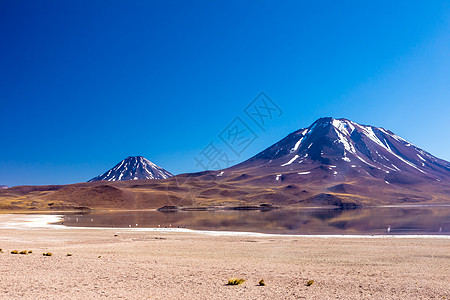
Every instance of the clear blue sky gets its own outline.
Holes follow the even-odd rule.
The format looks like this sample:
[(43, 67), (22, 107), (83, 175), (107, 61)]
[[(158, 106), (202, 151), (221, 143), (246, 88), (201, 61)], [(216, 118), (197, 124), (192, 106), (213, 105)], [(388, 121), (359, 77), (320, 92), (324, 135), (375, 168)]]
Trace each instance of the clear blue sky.
[[(212, 141), (236, 162), (248, 158), (297, 129), (308, 126), (321, 116), (344, 117), (358, 122), (387, 128), (440, 158), (450, 160), (450, 5), (448, 1), (286, 1), (0, 1), (0, 184), (12, 185), (35, 184), (59, 184), (85, 181), (105, 171), (127, 156), (142, 155), (175, 174), (202, 170), (194, 159)], [(219, 135), (238, 116), (259, 136), (237, 158), (220, 140)], [(284, 112), (267, 123), (264, 131), (253, 123), (244, 112), (245, 108), (261, 91), (265, 91)]]

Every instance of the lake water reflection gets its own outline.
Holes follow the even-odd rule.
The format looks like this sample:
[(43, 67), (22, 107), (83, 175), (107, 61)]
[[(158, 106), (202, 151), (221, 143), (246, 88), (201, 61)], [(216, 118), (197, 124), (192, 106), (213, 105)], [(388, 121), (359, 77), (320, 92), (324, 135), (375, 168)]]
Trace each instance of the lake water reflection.
[(141, 211), (99, 212), (65, 215), (63, 223), (67, 226), (106, 227), (175, 228), (185, 228), (201, 230), (236, 231), (287, 234), (386, 234), (389, 224), (391, 228), (390, 234), (437, 234), (450, 235), (450, 206), (436, 206), (434, 207), (378, 207), (349, 210), (327, 209), (309, 209), (287, 210), (280, 209), (267, 211), (238, 211), (230, 210), (208, 211), (183, 211), (175, 212)]

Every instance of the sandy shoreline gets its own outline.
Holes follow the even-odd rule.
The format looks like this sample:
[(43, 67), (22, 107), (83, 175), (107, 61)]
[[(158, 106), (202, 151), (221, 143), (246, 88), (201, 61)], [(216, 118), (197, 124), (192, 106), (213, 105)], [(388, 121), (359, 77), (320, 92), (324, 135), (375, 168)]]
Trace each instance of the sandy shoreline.
[[(0, 299), (54, 299), (63, 298), (78, 299), (113, 298), (136, 299), (366, 299), (424, 299), (450, 297), (450, 240), (446, 238), (385, 238), (375, 239), (368, 237), (343, 238), (337, 237), (331, 238), (256, 234), (252, 235), (215, 235), (163, 230), (123, 229), (63, 228), (53, 225), (45, 225), (44, 219), (30, 226), (26, 229), (20, 229), (17, 219), (12, 218), (9, 226), (3, 217), (0, 230), (0, 247), (5, 252), (0, 254)], [(225, 286), (230, 277), (243, 278), (247, 280), (242, 286)], [(11, 250), (26, 250), (33, 250), (32, 254), (24, 255), (10, 254)], [(259, 279), (264, 279), (268, 286), (257, 286)], [(53, 252), (53, 257), (43, 257), (42, 252)], [(310, 287), (304, 286), (308, 279), (316, 282)]]

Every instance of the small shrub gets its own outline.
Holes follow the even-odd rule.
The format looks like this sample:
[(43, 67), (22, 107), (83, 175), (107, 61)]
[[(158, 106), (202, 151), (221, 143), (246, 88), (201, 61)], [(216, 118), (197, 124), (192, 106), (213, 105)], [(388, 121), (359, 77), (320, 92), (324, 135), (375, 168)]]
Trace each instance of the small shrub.
[(265, 286), (266, 285), (264, 279), (261, 279), (258, 283), (259, 286)]
[(3, 253), (3, 251), (0, 247), (0, 253)]
[(310, 285), (314, 284), (314, 280), (309, 280), (308, 282), (307, 280), (306, 286), (312, 286)]
[(19, 254), (25, 255), (28, 254), (27, 250), (22, 250), (24, 251), (20, 251)]
[(74, 254), (70, 253), (67, 253), (66, 256), (72, 256)]
[(32, 250), (28, 250), (28, 254), (32, 254), (34, 252)]
[(11, 254), (17, 254), (20, 252), (18, 250), (15, 250), (11, 251)]
[(98, 258), (101, 258), (101, 256), (98, 256)]
[(243, 283), (244, 281), (245, 283), (245, 279), (240, 279), (232, 278), (234, 279), (229, 279), (227, 285), (239, 285)]
[(52, 253), (48, 252), (47, 253), (43, 253), (43, 256), (52, 256)]

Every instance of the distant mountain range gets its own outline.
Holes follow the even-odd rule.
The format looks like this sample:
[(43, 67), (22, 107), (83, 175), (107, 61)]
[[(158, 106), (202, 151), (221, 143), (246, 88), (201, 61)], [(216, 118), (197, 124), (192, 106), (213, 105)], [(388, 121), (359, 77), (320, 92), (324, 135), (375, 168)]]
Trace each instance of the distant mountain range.
[(7, 189), (10, 188), (6, 185), (0, 185), (0, 189)]
[(166, 179), (173, 176), (171, 173), (153, 163), (147, 159), (141, 156), (129, 156), (120, 162), (115, 166), (111, 169), (100, 175), (88, 181), (89, 182), (99, 181), (103, 180), (110, 181), (139, 180), (144, 179)]
[[(156, 208), (167, 205), (201, 208), (219, 206), (255, 209), (261, 207), (305, 207), (329, 205), (344, 208), (378, 205), (450, 204), (450, 163), (434, 156), (384, 128), (364, 125), (346, 119), (320, 118), (308, 127), (296, 131), (246, 161), (223, 170), (183, 174), (171, 177), (170, 173), (141, 157), (129, 157), (110, 170), (86, 183), (61, 186), (24, 186), (0, 190), (0, 208), (9, 209), (31, 208), (36, 209), (114, 208), (134, 209), (145, 208)], [(142, 178), (162, 178), (159, 180), (132, 180)]]

